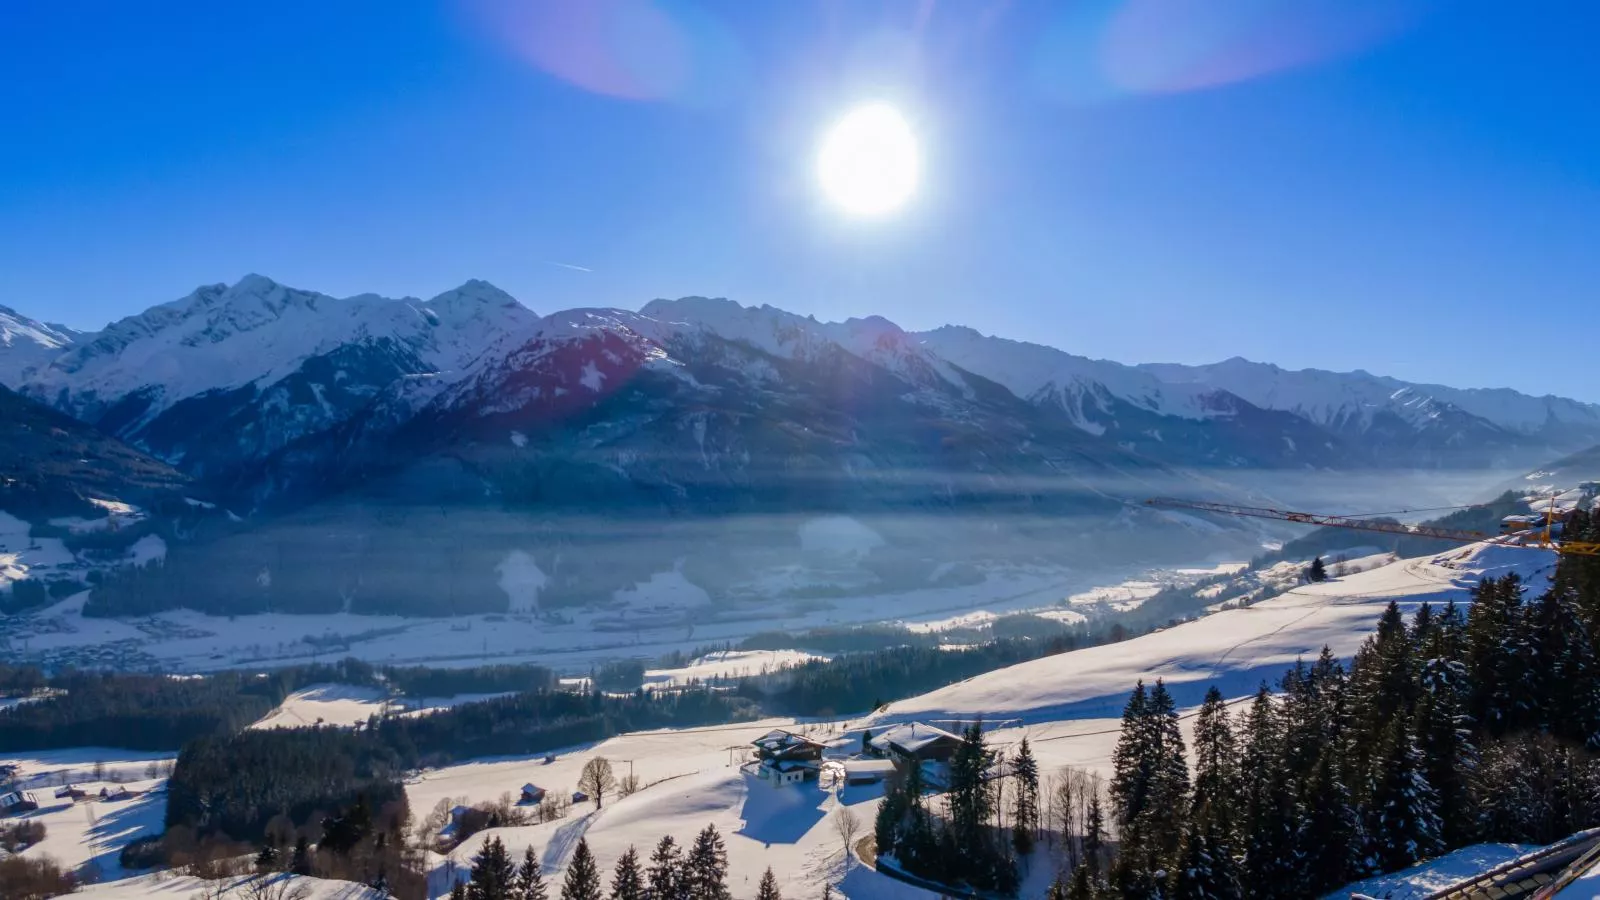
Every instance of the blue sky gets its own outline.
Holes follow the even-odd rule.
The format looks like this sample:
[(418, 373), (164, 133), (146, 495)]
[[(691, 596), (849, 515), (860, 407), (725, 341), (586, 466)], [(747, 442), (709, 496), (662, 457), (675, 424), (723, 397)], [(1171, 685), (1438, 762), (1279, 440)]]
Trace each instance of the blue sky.
[[(332, 294), (430, 295), (476, 276), (498, 283), (538, 311), (594, 304), (636, 308), (653, 297), (707, 294), (834, 318), (878, 313), (914, 329), (952, 322), (1114, 360), (1204, 362), (1238, 354), (1291, 367), (1352, 368), (1468, 386), (1509, 386), (1600, 401), (1600, 367), (1579, 361), (1600, 304), (1600, 62), (1592, 43), (1600, 9), (1582, 1), (1521, 4), (1484, 0), (785, 0), (781, 2), (410, 0), (251, 3), (12, 0), (0, 6), (0, 304), (86, 328), (250, 271)], [(890, 100), (910, 117), (924, 145), (924, 182), (912, 204), (888, 219), (851, 220), (820, 198), (812, 168), (827, 123), (864, 100)]]

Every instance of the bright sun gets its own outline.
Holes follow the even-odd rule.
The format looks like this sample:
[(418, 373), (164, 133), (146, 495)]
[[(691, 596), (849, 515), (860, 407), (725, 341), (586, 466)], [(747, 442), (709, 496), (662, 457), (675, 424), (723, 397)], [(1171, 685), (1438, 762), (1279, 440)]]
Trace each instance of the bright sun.
[(892, 107), (880, 103), (855, 108), (832, 126), (823, 140), (818, 160), (818, 171), (822, 187), (831, 200), (850, 213), (865, 216), (883, 215), (902, 206), (915, 189), (919, 174), (919, 154), (915, 136), (906, 120)]

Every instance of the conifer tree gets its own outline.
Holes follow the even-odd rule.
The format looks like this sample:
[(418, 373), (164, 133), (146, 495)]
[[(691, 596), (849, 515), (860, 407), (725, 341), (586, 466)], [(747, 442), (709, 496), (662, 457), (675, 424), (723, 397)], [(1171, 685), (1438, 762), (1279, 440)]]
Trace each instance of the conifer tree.
[(543, 881), (541, 865), (531, 845), (525, 849), (523, 860), (517, 872), (515, 884), (515, 897), (519, 900), (547, 900), (547, 889)]
[(1465, 633), (1465, 660), (1473, 689), (1469, 712), (1475, 721), (1495, 735), (1515, 729), (1521, 722), (1527, 675), (1525, 668), (1530, 652), (1522, 601), (1522, 586), (1519, 578), (1512, 574), (1500, 579), (1484, 579), (1474, 588), (1474, 602), (1469, 613)]
[(1472, 808), (1469, 785), (1469, 775), (1478, 762), (1466, 709), (1470, 692), (1465, 667), (1462, 663), (1443, 658), (1432, 658), (1424, 662), (1420, 678), (1421, 692), (1416, 715), (1416, 738), (1425, 777), (1437, 792), (1439, 817), (1442, 823), (1440, 839), (1447, 848), (1467, 844), (1473, 836), (1476, 813)]
[(1123, 712), (1118, 740), (1113, 755), (1113, 772), (1110, 784), (1110, 792), (1116, 824), (1125, 847), (1136, 822), (1148, 804), (1153, 762), (1149, 751), (1146, 724), (1148, 713), (1148, 693), (1141, 679), (1130, 695)]
[(1160, 679), (1150, 693), (1149, 710), (1153, 763), (1149, 805), (1145, 811), (1145, 828), (1158, 862), (1165, 868), (1176, 864), (1190, 799), (1190, 783), (1184, 742), (1174, 701)]
[(1244, 802), (1244, 881), (1259, 900), (1294, 900), (1302, 895), (1297, 882), (1301, 870), (1297, 838), (1299, 818), (1292, 790), (1282, 766), (1282, 734), (1269, 689), (1263, 683), (1247, 713), (1243, 730), (1244, 746), (1241, 757), (1241, 791)]
[(1016, 787), (1012, 814), (1013, 830), (1013, 846), (1019, 855), (1026, 856), (1032, 852), (1039, 824), (1039, 776), (1037, 763), (1033, 755), (1027, 738), (1023, 737), (1019, 744), (1016, 756), (1013, 761), (1012, 772)]
[(633, 846), (629, 846), (627, 850), (619, 857), (613, 871), (609, 900), (645, 900), (646, 888), (637, 853)]
[(1085, 817), (1083, 842), (1084, 865), (1089, 873), (1097, 879), (1101, 876), (1106, 842), (1105, 820), (1102, 802), (1098, 793), (1094, 793), (1088, 801)]
[(1375, 822), (1372, 837), (1375, 855), (1384, 871), (1397, 871), (1438, 853), (1442, 846), (1437, 794), (1427, 779), (1422, 758), (1406, 719), (1396, 717), (1385, 737), (1381, 765), (1372, 800)]
[(450, 892), (450, 900), (469, 900), (466, 884), (459, 882), (453, 882)]
[(1241, 806), (1238, 749), (1227, 707), (1220, 691), (1213, 685), (1208, 691), (1197, 715), (1194, 734), (1196, 764), (1191, 820), (1214, 838), (1228, 842), (1228, 853), (1238, 833), (1237, 813)]
[(1590, 635), (1575, 597), (1569, 589), (1551, 590), (1538, 602), (1534, 616), (1534, 639), (1538, 668), (1531, 680), (1535, 687), (1535, 701), (1540, 726), (1555, 735), (1600, 749), (1600, 667)]
[(727, 868), (727, 854), (723, 840), (714, 825), (707, 825), (699, 834), (685, 861), (684, 872), (684, 890), (686, 895), (697, 900), (729, 900), (730, 896), (726, 882)]
[(263, 842), (254, 862), (256, 871), (262, 873), (274, 871), (277, 867), (279, 854), (275, 844), (271, 839)]
[(308, 840), (302, 835), (297, 840), (291, 860), (290, 870), (293, 874), (305, 876), (312, 874), (312, 865)]
[[(1375, 738), (1383, 734), (1396, 716), (1410, 713), (1416, 698), (1415, 659), (1408, 629), (1397, 603), (1391, 601), (1380, 618), (1376, 633), (1363, 644), (1354, 661), (1350, 687), (1354, 726), (1360, 735)], [(1359, 759), (1356, 764), (1359, 770), (1367, 770), (1366, 759)], [(1367, 741), (1358, 741), (1354, 747), (1359, 751), (1367, 748)]]
[(585, 838), (580, 838), (571, 862), (567, 867), (559, 900), (600, 900), (603, 896), (601, 877), (595, 860)]
[(1328, 577), (1325, 565), (1321, 557), (1317, 555), (1312, 562), (1307, 572), (1307, 580), (1314, 583), (1319, 583), (1325, 581)]
[(1450, 599), (1442, 609), (1437, 617), (1428, 643), (1422, 650), (1423, 659), (1444, 659), (1456, 662), (1464, 662), (1466, 620), (1454, 600)]
[(1097, 874), (1086, 864), (1080, 864), (1073, 871), (1070, 883), (1067, 887), (1065, 894), (1066, 900), (1095, 900), (1099, 894), (1097, 883)]
[(497, 837), (491, 837), (483, 846), (479, 853), (473, 857), (473, 868), (467, 890), (470, 900), (514, 900), (513, 889), (516, 876), (516, 868), (502, 841)]
[(1303, 806), (1305, 818), (1300, 832), (1299, 855), (1303, 862), (1305, 881), (1311, 893), (1320, 895), (1367, 874), (1362, 863), (1365, 841), (1361, 816), (1341, 775), (1337, 747), (1330, 747), (1319, 759), (1307, 784)]
[(963, 729), (963, 738), (950, 763), (948, 799), (950, 807), (950, 826), (958, 842), (974, 851), (982, 849), (987, 842), (986, 827), (993, 813), (993, 798), (985, 776), (988, 754), (980, 722)]
[(1219, 845), (1208, 832), (1208, 827), (1192, 821), (1185, 837), (1181, 860), (1174, 879), (1173, 896), (1179, 900), (1242, 900), (1244, 894), (1239, 872), (1229, 850)]
[(668, 835), (661, 838), (652, 854), (647, 875), (647, 893), (649, 900), (681, 900), (684, 896), (682, 872), (682, 859), (680, 851), (672, 837)]
[(876, 811), (874, 822), (874, 829), (876, 852), (880, 855), (893, 855), (896, 849), (898, 837), (898, 831), (905, 813), (905, 795), (903, 786), (897, 783), (897, 779), (892, 779), (886, 784), (884, 795)]
[(783, 900), (777, 884), (772, 868), (768, 867), (765, 871), (759, 884), (756, 900)]

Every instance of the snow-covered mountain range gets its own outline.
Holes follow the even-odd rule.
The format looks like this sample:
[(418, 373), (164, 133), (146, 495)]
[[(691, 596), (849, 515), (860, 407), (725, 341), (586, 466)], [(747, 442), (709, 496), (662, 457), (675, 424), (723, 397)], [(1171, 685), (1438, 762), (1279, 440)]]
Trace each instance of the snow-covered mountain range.
[[(1078, 356), (1050, 347), (990, 337), (957, 325), (914, 335), (877, 316), (827, 324), (780, 310), (705, 298), (653, 301), (639, 310), (566, 310), (542, 318), (493, 286), (477, 280), (427, 301), (362, 295), (343, 299), (287, 287), (253, 274), (232, 285), (212, 285), (108, 326), (99, 334), (79, 334), (0, 308), (0, 382), (84, 420), (197, 474), (214, 474), (229, 463), (214, 450), (220, 435), (231, 435), (229, 456), (256, 459), (356, 417), (411, 378), (428, 382), (405, 388), (411, 407), (461, 396), (507, 361), (585, 341), (649, 343), (658, 361), (691, 362), (738, 344), (741, 374), (770, 387), (770, 359), (809, 363), (839, 352), (863, 361), (923, 393), (923, 403), (947, 392), (954, 405), (996, 385), (1044, 413), (1129, 452), (1184, 467), (1517, 467), (1600, 443), (1600, 406), (1557, 397), (1410, 383), (1362, 372), (1290, 371), (1237, 358), (1208, 366), (1130, 365)], [(596, 393), (609, 357), (602, 350), (568, 389)]]
[[(474, 281), (428, 300), (325, 296), (254, 276), (208, 287), (84, 335), (0, 308), (0, 382), (178, 470), (196, 492), (239, 512), (254, 531), (200, 553), (185, 578), (260, 607), (417, 609), (448, 595), (452, 608), (495, 609), (509, 555), (522, 552), (547, 597), (575, 601), (699, 564), (698, 585), (738, 593), (745, 579), (783, 559), (801, 518), (850, 514), (881, 540), (861, 578), (923, 582), (949, 562), (980, 558), (1110, 561), (1158, 552), (1190, 560), (1228, 537), (1212, 523), (1143, 510), (1127, 499), (1155, 494), (1239, 495), (1262, 473), (1526, 467), (1600, 442), (1600, 407), (1559, 398), (1411, 384), (1361, 373), (1290, 372), (1237, 360), (1206, 367), (1128, 366), (949, 326), (918, 335), (877, 316), (828, 324), (770, 307), (703, 298), (652, 301), (639, 310), (571, 309), (540, 316), (488, 283)], [(436, 529), (445, 527), (470, 578), (441, 580)], [(473, 514), (419, 525), (420, 510)], [(287, 586), (299, 571), (316, 573), (292, 595)]]

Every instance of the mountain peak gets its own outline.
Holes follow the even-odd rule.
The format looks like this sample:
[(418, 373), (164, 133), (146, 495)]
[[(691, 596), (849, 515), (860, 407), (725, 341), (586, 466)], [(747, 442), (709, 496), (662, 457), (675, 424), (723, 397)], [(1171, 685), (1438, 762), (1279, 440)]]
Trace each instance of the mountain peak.
[(441, 293), (427, 301), (426, 305), (433, 307), (484, 305), (503, 308), (522, 307), (521, 303), (510, 294), (489, 282), (481, 279), (470, 279), (459, 286)]

